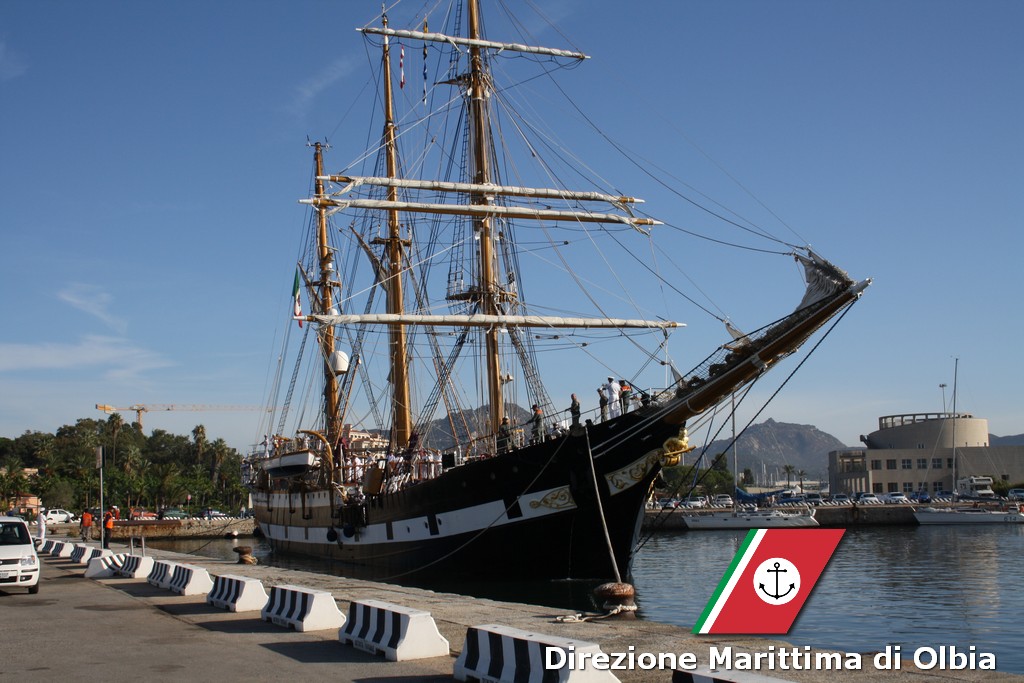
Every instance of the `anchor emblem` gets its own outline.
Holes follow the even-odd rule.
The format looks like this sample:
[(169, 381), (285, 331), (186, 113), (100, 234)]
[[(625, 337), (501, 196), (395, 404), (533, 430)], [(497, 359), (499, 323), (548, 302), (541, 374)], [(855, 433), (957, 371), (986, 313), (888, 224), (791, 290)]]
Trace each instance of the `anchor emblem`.
[(795, 565), (784, 558), (770, 558), (760, 564), (754, 574), (753, 581), (756, 594), (763, 601), (772, 605), (783, 605), (794, 599), (799, 592), (800, 584), (800, 575)]

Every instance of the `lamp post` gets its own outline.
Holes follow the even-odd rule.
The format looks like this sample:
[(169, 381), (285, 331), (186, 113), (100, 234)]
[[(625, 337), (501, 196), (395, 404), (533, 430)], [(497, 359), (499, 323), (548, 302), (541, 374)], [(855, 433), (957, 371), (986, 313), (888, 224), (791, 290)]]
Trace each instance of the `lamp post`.
[(946, 410), (946, 402), (945, 389), (947, 385), (944, 383), (940, 383), (939, 386), (942, 391), (943, 397), (943, 411), (945, 414)]

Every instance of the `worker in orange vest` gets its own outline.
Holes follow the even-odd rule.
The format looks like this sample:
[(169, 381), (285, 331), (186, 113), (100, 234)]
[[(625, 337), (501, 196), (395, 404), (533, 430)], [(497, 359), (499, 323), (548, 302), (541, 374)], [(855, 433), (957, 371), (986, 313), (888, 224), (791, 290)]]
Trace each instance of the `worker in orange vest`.
[(82, 514), (80, 522), (80, 531), (83, 542), (89, 541), (91, 534), (91, 529), (93, 525), (93, 516), (89, 510), (85, 510)]
[(115, 513), (113, 506), (111, 506), (104, 515), (103, 522), (104, 529), (103, 530), (103, 543), (102, 547), (105, 549), (109, 549), (109, 543), (114, 525)]

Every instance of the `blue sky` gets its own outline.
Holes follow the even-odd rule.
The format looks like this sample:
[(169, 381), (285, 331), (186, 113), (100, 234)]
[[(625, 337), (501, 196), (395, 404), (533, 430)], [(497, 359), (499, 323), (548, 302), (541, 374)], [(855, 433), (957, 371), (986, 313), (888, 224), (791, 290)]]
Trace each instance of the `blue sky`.
[[(960, 357), (958, 408), (986, 418), (997, 435), (1024, 433), (1020, 394), (1024, 372), (1015, 344), (1024, 334), (1020, 312), (1024, 158), (1022, 90), (1024, 5), (1017, 2), (882, 1), (666, 2), (624, 4), (607, 0), (561, 0), (543, 4), (546, 15), (592, 59), (567, 77), (589, 114), (626, 146), (726, 204), (761, 213), (772, 231), (794, 242), (808, 242), (857, 277), (873, 277), (868, 293), (762, 417), (815, 425), (853, 446), (884, 414), (936, 411), (952, 398), (953, 358)], [(15, 437), (26, 429), (52, 431), (81, 417), (100, 416), (93, 404), (260, 405), (283, 309), (287, 304), (309, 176), (307, 138), (366, 139), (362, 124), (347, 117), (349, 97), (366, 84), (364, 41), (353, 29), (375, 19), (377, 2), (42, 2), (0, 2), (0, 316), (0, 435)], [(257, 415), (246, 410), (147, 414), (145, 426), (186, 434), (197, 424), (241, 449), (258, 437)], [(732, 295), (727, 313), (750, 329), (767, 321), (743, 303), (750, 288), (759, 303), (776, 295), (758, 271), (732, 270), (727, 262), (705, 263), (694, 253), (696, 266)], [(676, 358), (687, 368), (711, 350), (685, 338)], [(654, 206), (659, 193), (634, 173), (627, 186)], [(554, 31), (537, 29), (543, 45), (567, 45)], [(409, 14), (396, 7), (393, 26)], [(783, 309), (796, 302), (786, 290)]]

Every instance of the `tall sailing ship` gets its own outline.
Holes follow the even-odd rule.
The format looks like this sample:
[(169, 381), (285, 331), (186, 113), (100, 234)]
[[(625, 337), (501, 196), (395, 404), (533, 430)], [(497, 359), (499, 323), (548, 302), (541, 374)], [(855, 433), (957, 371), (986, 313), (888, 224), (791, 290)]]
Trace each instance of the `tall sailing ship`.
[[(581, 179), (571, 190), (560, 181), (582, 178), (588, 168), (513, 106), (536, 110), (548, 103), (497, 83), (494, 73), (508, 74), (520, 86), (531, 78), (511, 74), (512, 67), (536, 66), (544, 77), (587, 58), (580, 52), (485, 39), (477, 0), (445, 14), (448, 29), (433, 33), (425, 19), (409, 30), (392, 29), (386, 18), (360, 29), (370, 50), (378, 51), (375, 103), (379, 123), (370, 148), (342, 172), (325, 171), (325, 144), (314, 143), (309, 224), (295, 282), (295, 318), (306, 327), (289, 329), (317, 361), (316, 371), (279, 372), (270, 401), (277, 411), (251, 461), (252, 501), (258, 525), (274, 549), (365, 565), (380, 579), (426, 574), (615, 579), (628, 574), (646, 500), (660, 469), (677, 464), (689, 447), (687, 425), (771, 369), (859, 298), (869, 281), (859, 282), (807, 249), (786, 250), (802, 266), (807, 286), (796, 309), (746, 335), (729, 326), (726, 341), (688, 372), (677, 371), (667, 349), (671, 332), (683, 324), (643, 311), (675, 286), (657, 272), (651, 234), (661, 223), (640, 210), (641, 200)], [(541, 379), (589, 387), (581, 402), (593, 405), (595, 377), (605, 378), (606, 413), (569, 411), (568, 392), (556, 402)], [(422, 97), (405, 89), (405, 67), (422, 53), (424, 75)], [(298, 408), (297, 391), (319, 379), (316, 418)], [(602, 277), (589, 272), (597, 264), (611, 264), (617, 273)], [(582, 262), (570, 255), (579, 247), (588, 254)], [(654, 286), (640, 283), (639, 272), (655, 280)], [(634, 388), (624, 399), (622, 383)]]

